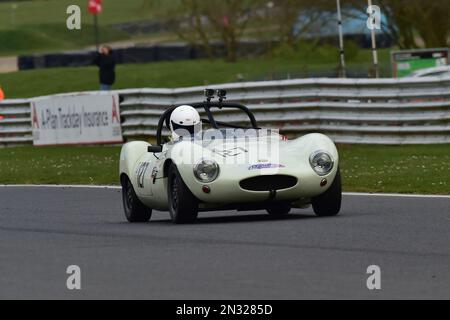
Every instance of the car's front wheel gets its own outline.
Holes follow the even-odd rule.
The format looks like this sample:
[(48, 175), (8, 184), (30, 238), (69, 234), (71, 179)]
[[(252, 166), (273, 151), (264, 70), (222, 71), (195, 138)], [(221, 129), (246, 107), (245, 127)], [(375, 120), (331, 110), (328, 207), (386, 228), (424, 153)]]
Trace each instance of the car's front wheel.
[(126, 218), (129, 222), (147, 222), (150, 220), (152, 213), (152, 209), (147, 207), (140, 201), (135, 192), (132, 185), (131, 181), (126, 177), (122, 181), (122, 197), (124, 210)]
[(168, 191), (169, 209), (172, 221), (177, 224), (187, 223), (191, 223), (195, 221), (197, 217), (198, 213), (198, 201), (183, 181), (179, 172), (175, 164), (171, 164), (168, 173)]
[(312, 204), (314, 212), (318, 216), (334, 216), (338, 214), (340, 210), (341, 206), (342, 192), (340, 171), (338, 167), (337, 173), (333, 182), (327, 191), (320, 195), (316, 197), (312, 198)]

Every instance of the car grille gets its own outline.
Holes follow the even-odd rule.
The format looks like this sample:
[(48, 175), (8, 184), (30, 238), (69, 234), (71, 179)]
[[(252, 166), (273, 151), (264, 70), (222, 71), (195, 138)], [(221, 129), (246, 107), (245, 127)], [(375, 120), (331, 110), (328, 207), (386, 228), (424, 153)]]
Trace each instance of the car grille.
[(285, 189), (293, 187), (297, 184), (298, 180), (296, 177), (285, 175), (261, 175), (263, 176), (258, 176), (245, 179), (240, 181), (240, 185), (242, 189), (254, 191), (265, 191)]

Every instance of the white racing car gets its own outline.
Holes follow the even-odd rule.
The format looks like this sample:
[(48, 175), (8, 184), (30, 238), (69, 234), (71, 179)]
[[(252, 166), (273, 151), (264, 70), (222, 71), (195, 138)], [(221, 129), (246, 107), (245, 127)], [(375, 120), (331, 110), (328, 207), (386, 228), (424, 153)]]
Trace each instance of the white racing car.
[[(126, 143), (122, 148), (120, 158), (120, 177), (125, 215), (129, 222), (147, 222), (151, 217), (152, 209), (169, 211), (173, 223), (190, 223), (196, 219), (199, 211), (230, 210), (265, 210), (272, 215), (286, 215), (293, 208), (304, 208), (312, 204), (315, 214), (319, 216), (333, 216), (339, 213), (341, 205), (341, 183), (338, 152), (334, 143), (325, 135), (313, 133), (289, 141), (275, 130), (265, 130), (258, 127), (255, 117), (248, 108), (240, 104), (224, 102), (226, 91), (217, 90), (219, 101), (212, 101), (216, 92), (206, 89), (206, 101), (186, 106), (173, 107), (164, 111), (158, 123), (156, 146), (140, 141)], [(163, 139), (163, 132), (167, 129), (171, 131), (172, 140)], [(248, 116), (249, 125), (244, 125), (242, 115)], [(201, 119), (197, 110), (207, 117)]]

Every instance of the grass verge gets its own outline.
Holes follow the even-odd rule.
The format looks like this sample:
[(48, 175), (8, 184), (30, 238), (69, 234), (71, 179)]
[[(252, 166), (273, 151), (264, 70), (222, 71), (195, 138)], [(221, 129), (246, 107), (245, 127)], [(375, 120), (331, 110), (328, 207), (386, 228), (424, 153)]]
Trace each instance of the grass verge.
[(419, 145), (397, 146), (351, 145), (339, 145), (343, 183), (345, 191), (377, 192), (404, 193), (445, 194), (450, 194), (450, 144), (442, 145)]
[[(93, 17), (87, 13), (87, 0), (47, 0), (45, 1), (28, 1), (0, 2), (0, 38), (5, 45), (0, 46), (0, 55), (12, 55), (64, 50), (78, 49), (94, 44)], [(141, 20), (151, 19), (154, 14), (151, 7), (145, 4), (144, 0), (109, 0), (103, 2), (103, 12), (99, 15), (100, 35), (102, 42), (106, 42), (129, 39), (129, 35), (114, 28), (114, 24), (125, 23)], [(81, 20), (82, 26), (81, 30), (72, 31), (67, 29), (66, 20), (69, 16), (66, 12), (68, 5), (79, 5), (81, 9)]]
[[(395, 146), (352, 145), (339, 145), (340, 162), (343, 178), (344, 191), (439, 194), (450, 194), (450, 145)], [(39, 148), (27, 147), (10, 148), (0, 149), (0, 184), (94, 184), (118, 185), (118, 166), (120, 147), (116, 146), (101, 146), (89, 147), (81, 146), (79, 147), (43, 147)]]
[[(261, 80), (269, 80), (273, 77), (280, 78), (294, 77), (316, 72), (325, 72), (335, 69), (337, 65), (336, 50), (332, 48), (319, 48), (316, 55), (309, 54), (307, 46), (303, 51), (301, 50), (296, 54), (271, 57), (243, 58), (235, 63), (228, 63), (222, 60), (197, 60), (119, 65), (117, 69), (117, 81), (113, 89), (141, 88), (146, 87), (165, 87), (169, 88), (232, 82), (237, 82), (237, 75), (242, 75), (244, 81)], [(98, 69), (94, 67), (81, 67), (79, 68), (61, 68), (30, 70), (4, 74), (0, 74), (0, 83), (3, 87), (7, 98), (24, 98), (59, 93), (98, 90)], [(367, 71), (370, 67), (370, 50), (359, 50), (352, 60), (348, 62), (351, 67)], [(386, 49), (381, 51), (382, 61), (388, 61), (390, 52)]]

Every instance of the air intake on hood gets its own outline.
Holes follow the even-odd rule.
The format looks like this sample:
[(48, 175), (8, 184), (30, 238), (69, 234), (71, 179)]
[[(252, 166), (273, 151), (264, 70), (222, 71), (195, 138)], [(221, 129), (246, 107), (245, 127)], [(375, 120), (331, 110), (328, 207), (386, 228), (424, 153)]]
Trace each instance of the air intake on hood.
[(246, 190), (257, 191), (265, 191), (285, 189), (293, 187), (297, 184), (298, 180), (296, 177), (285, 175), (261, 175), (263, 176), (258, 176), (245, 179), (240, 181), (240, 187)]

